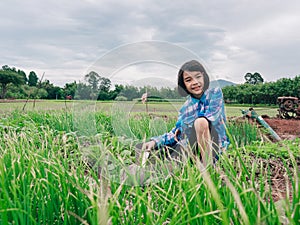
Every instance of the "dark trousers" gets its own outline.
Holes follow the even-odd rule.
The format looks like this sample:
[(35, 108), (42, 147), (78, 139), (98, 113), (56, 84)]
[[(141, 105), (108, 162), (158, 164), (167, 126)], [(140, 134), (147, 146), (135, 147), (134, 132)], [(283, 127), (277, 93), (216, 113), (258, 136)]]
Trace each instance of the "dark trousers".
[[(165, 145), (163, 146), (157, 147), (153, 150), (150, 151), (150, 155), (148, 161), (152, 162), (154, 163), (156, 158), (162, 159), (173, 160), (181, 160), (183, 155), (185, 151), (182, 148), (180, 144), (177, 143), (172, 146)], [(209, 127), (211, 136), (212, 146), (212, 153), (213, 163), (215, 163), (218, 159), (219, 148), (218, 144), (219, 142), (218, 138), (218, 134), (215, 129), (209, 121)], [(194, 126), (193, 125), (192, 130), (190, 135), (188, 138), (190, 146), (191, 152), (194, 156), (199, 156), (201, 161), (202, 159), (198, 145), (196, 133)], [(143, 144), (144, 143), (139, 143), (135, 146), (136, 160), (137, 164), (141, 163), (141, 158), (145, 150), (143, 148), (142, 150)]]

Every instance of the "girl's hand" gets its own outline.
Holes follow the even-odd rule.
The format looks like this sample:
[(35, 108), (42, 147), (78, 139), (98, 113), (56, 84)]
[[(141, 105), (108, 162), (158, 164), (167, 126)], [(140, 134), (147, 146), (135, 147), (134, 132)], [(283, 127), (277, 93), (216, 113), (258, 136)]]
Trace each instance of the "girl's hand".
[(178, 137), (181, 133), (180, 129), (177, 129), (175, 132), (175, 137), (174, 138), (177, 143), (179, 141), (178, 138)]
[(144, 142), (143, 149), (145, 149), (146, 151), (149, 150), (147, 151), (154, 149), (156, 144), (157, 143), (153, 140), (150, 141), (145, 143)]

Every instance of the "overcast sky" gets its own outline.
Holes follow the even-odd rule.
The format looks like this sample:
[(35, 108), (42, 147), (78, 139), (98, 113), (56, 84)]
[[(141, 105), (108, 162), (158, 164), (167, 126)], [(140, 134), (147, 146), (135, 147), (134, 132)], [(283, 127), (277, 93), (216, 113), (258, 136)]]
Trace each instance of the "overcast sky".
[(62, 86), (66, 83), (81, 80), (89, 71), (94, 70), (102, 76), (111, 78), (114, 83), (123, 82), (132, 83), (155, 78), (160, 81), (171, 81), (175, 83), (177, 70), (187, 59), (196, 58), (202, 62), (212, 77), (229, 80), (238, 83), (244, 82), (244, 75), (248, 72), (259, 72), (266, 81), (274, 81), (283, 77), (294, 77), (300, 74), (300, 1), (296, 0), (283, 1), (279, 0), (253, 1), (243, 0), (186, 0), (182, 1), (168, 0), (128, 0), (124, 1), (104, 0), (2, 0), (0, 4), (1, 11), (0, 18), (0, 65), (7, 65), (25, 71), (28, 75), (30, 71), (35, 71), (40, 78), (44, 72), (45, 78), (56, 85)]

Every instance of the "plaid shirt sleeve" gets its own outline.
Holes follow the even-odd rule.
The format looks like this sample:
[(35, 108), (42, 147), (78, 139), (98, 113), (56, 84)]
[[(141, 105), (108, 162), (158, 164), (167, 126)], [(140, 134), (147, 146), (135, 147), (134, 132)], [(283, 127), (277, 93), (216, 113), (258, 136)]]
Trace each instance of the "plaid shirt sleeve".
[(150, 139), (155, 141), (157, 146), (159, 147), (163, 145), (166, 145), (171, 146), (175, 144), (176, 143), (175, 136), (176, 127), (174, 127), (171, 131), (162, 135), (153, 137)]
[[(174, 128), (169, 132), (159, 136), (152, 137), (151, 140), (154, 140), (158, 146), (166, 145), (171, 146), (175, 144), (176, 144), (175, 135), (176, 130), (180, 130), (178, 131), (182, 132), (182, 127), (184, 114), (182, 113), (183, 109), (185, 109), (187, 103), (185, 103), (182, 107), (179, 114), (178, 119)], [(180, 138), (179, 136), (178, 139)]]

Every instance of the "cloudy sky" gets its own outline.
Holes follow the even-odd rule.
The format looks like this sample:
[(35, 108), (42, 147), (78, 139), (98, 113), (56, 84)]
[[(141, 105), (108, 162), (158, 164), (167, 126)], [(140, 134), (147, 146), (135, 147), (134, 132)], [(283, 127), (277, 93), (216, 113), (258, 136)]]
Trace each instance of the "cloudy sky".
[(300, 0), (268, 0), (264, 1), (252, 0), (186, 0), (182, 1), (170, 0), (128, 0), (124, 1), (104, 0), (26, 0), (1, 0), (0, 5), (1, 10), (0, 19), (0, 65), (8, 65), (25, 71), (27, 75), (31, 71), (35, 71), (39, 77), (45, 72), (45, 78), (56, 85), (62, 86), (66, 83), (81, 80), (89, 71), (94, 70), (102, 76), (109, 77), (114, 83), (123, 82), (132, 83), (155, 78), (161, 83), (171, 81), (176, 83), (176, 75), (178, 68), (187, 60), (195, 58), (202, 62), (212, 77), (229, 80), (238, 83), (244, 82), (244, 75), (248, 72), (259, 72), (266, 81), (274, 81), (283, 77), (294, 77), (300, 74)]

